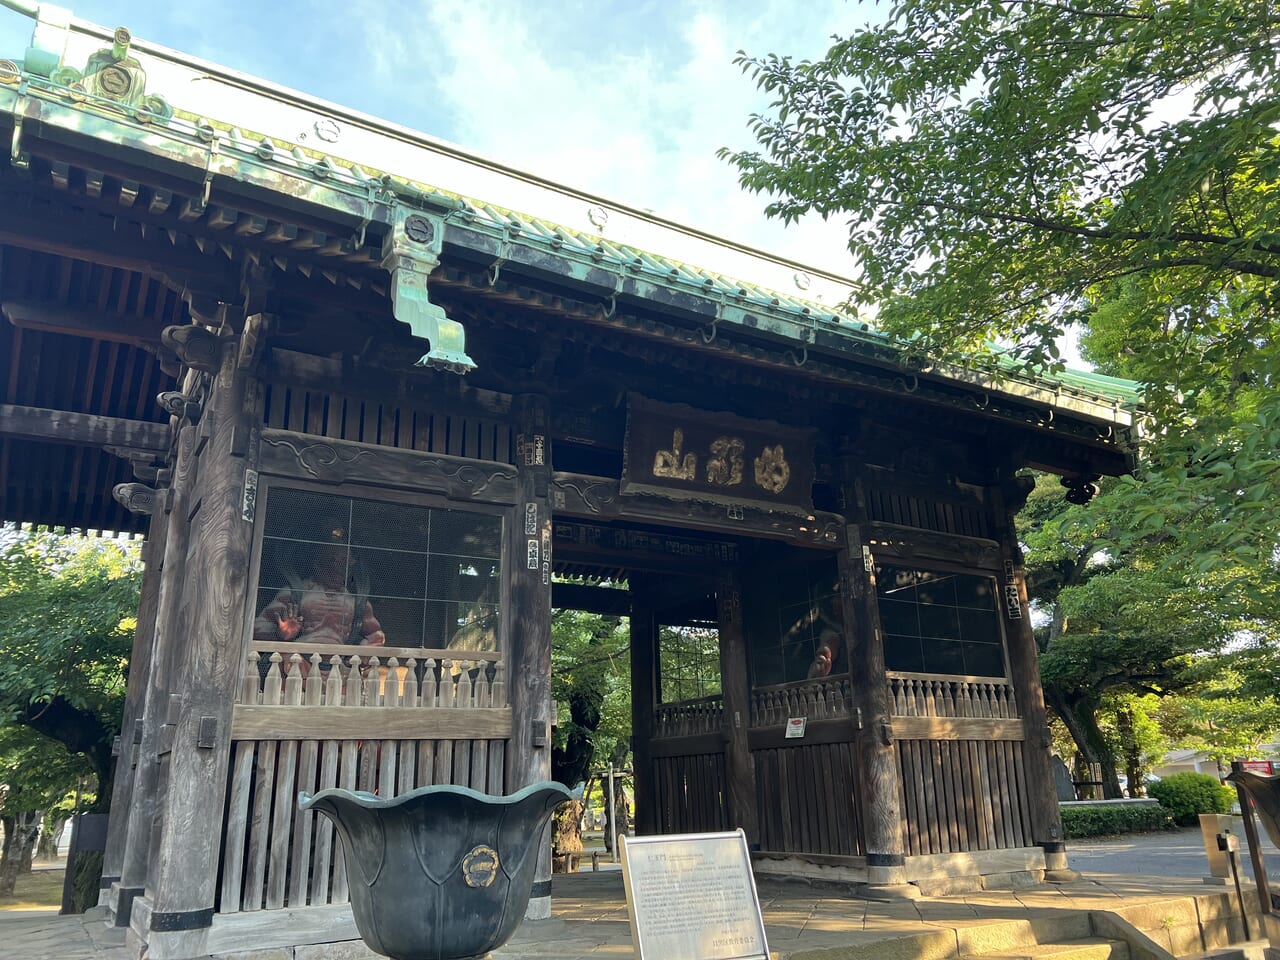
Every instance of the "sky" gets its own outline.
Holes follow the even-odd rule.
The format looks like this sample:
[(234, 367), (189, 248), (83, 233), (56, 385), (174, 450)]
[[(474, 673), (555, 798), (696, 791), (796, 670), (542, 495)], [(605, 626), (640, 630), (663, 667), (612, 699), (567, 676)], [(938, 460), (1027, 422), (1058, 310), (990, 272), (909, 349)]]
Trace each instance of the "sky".
[[(64, 0), (75, 16), (108, 27), (127, 26), (133, 35), (430, 134), (507, 165), (843, 276), (854, 274), (843, 223), (817, 220), (788, 228), (763, 216), (764, 198), (740, 190), (735, 172), (715, 150), (752, 146), (747, 119), (768, 100), (732, 61), (737, 51), (821, 57), (834, 34), (847, 34), (885, 9), (859, 0), (538, 0), (240, 0)], [(0, 7), (0, 58), (20, 59), (30, 39), (32, 20)]]

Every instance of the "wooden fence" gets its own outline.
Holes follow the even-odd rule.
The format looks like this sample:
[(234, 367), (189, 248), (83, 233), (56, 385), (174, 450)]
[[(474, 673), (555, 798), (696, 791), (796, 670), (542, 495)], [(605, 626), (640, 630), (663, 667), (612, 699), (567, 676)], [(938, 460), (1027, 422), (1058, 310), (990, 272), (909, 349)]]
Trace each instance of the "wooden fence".
[(852, 856), (861, 856), (864, 852), (859, 806), (862, 800), (854, 748), (851, 742), (808, 743), (797, 739), (782, 746), (751, 750), (756, 774), (761, 848), (767, 851)]
[(511, 712), (506, 700), (503, 663), (492, 653), (253, 642), (246, 657), (241, 696), (233, 715), (231, 768), (223, 832), (224, 840), (219, 883), (219, 911), (224, 913), (347, 902), (347, 888), (341, 853), (329, 821), (296, 808), (297, 793), (339, 787), (393, 797), (425, 785), (450, 783), (498, 794), (504, 793), (505, 747), (511, 731)]
[(1022, 741), (899, 739), (897, 745), (907, 856), (1025, 847), (1032, 843)]
[(654, 759), (654, 768), (659, 832), (666, 833), (714, 832), (729, 829), (725, 802), (726, 784), (725, 755), (721, 752), (659, 757)]

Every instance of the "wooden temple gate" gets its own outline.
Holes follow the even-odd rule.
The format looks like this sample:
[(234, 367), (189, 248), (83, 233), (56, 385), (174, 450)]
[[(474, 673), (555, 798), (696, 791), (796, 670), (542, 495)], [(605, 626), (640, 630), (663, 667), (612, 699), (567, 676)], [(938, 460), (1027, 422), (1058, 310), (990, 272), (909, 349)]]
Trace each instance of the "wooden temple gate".
[[(1061, 873), (1067, 866), (1049, 768), (1047, 729), (1013, 516), (1031, 489), (1026, 466), (1061, 474), (1069, 496), (1087, 499), (1093, 478), (1131, 467), (1133, 388), (1104, 378), (918, 367), (893, 342), (830, 306), (848, 296), (843, 280), (545, 182), (513, 175), (444, 146), (88, 25), (44, 22), (27, 63), (0, 63), (0, 442), (3, 519), (148, 534), (101, 897), (139, 956), (169, 960), (352, 938), (343, 869), (331, 828), (294, 806), (295, 793), (339, 785), (389, 796), (439, 782), (506, 794), (550, 775), (552, 606), (601, 610), (630, 617), (637, 828), (644, 833), (744, 828), (761, 872), (834, 878), (894, 896), (922, 885)], [(550, 850), (535, 883), (532, 915), (550, 912)]]

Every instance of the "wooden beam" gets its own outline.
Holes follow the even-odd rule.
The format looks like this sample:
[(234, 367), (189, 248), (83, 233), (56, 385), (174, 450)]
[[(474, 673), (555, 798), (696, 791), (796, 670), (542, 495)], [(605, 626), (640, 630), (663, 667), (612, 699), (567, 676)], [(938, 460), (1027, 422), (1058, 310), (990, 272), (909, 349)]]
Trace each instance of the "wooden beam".
[(70, 307), (56, 302), (8, 301), (0, 305), (0, 311), (14, 327), (140, 346), (158, 342), (161, 330), (167, 321), (148, 316), (144, 317), (131, 316), (90, 309)]
[(1022, 720), (1015, 718), (894, 717), (890, 720), (893, 740), (970, 740), (993, 741), (1023, 741), (1025, 737)]
[(630, 614), (631, 606), (630, 592), (626, 590), (571, 583), (552, 583), (551, 604), (553, 608), (577, 610), (607, 616), (626, 616)]
[(454, 500), (506, 504), (516, 503), (520, 492), (514, 467), (496, 462), (480, 462), (459, 457), (365, 444), (282, 430), (264, 429), (261, 435), (261, 472), (334, 484), (353, 480), (372, 481), (381, 486), (436, 492)]
[(155, 453), (166, 453), (170, 447), (170, 427), (164, 424), (45, 408), (0, 404), (0, 436), (103, 447), (110, 446)]
[(784, 507), (767, 508), (744, 505), (733, 506), (652, 493), (621, 494), (618, 480), (556, 471), (552, 479), (557, 515), (599, 519), (627, 519), (656, 522), (678, 527), (773, 539), (834, 549), (844, 543), (844, 520), (835, 514)]
[(512, 735), (512, 716), (510, 708), (463, 708), (443, 709), (257, 705), (237, 704), (233, 711), (232, 738), (236, 740), (346, 739), (363, 737), (382, 740), (411, 739), (504, 739)]

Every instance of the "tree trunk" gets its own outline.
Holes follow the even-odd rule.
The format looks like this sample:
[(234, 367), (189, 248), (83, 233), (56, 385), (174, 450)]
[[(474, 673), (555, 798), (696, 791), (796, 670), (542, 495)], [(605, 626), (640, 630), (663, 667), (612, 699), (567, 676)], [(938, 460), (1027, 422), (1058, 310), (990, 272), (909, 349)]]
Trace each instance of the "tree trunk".
[(0, 824), (4, 831), (4, 841), (0, 853), (0, 897), (12, 897), (17, 879), (21, 874), (30, 873), (33, 855), (40, 827), (44, 817), (44, 811), (33, 811), (0, 817)]
[(67, 823), (67, 818), (61, 817), (52, 817), (47, 819), (44, 828), (41, 832), (36, 851), (36, 858), (42, 860), (51, 860), (56, 859), (58, 841)]
[(583, 803), (576, 801), (569, 801), (559, 807), (553, 816), (552, 827), (553, 872), (558, 873), (572, 872), (573, 863), (580, 857), (583, 847), (581, 832), (581, 821), (583, 810)]
[(1143, 780), (1144, 774), (1141, 755), (1137, 742), (1134, 727), (1134, 719), (1132, 711), (1129, 707), (1122, 707), (1117, 710), (1117, 730), (1120, 737), (1125, 766), (1129, 798), (1139, 798), (1145, 796), (1145, 792)]
[(1044, 686), (1045, 700), (1063, 722), (1076, 745), (1082, 762), (1087, 764), (1096, 763), (1101, 766), (1103, 795), (1107, 799), (1119, 799), (1122, 795), (1119, 786), (1115, 757), (1098, 724), (1096, 715), (1098, 704), (1093, 698), (1083, 697), (1065, 698), (1061, 692), (1049, 686)]

